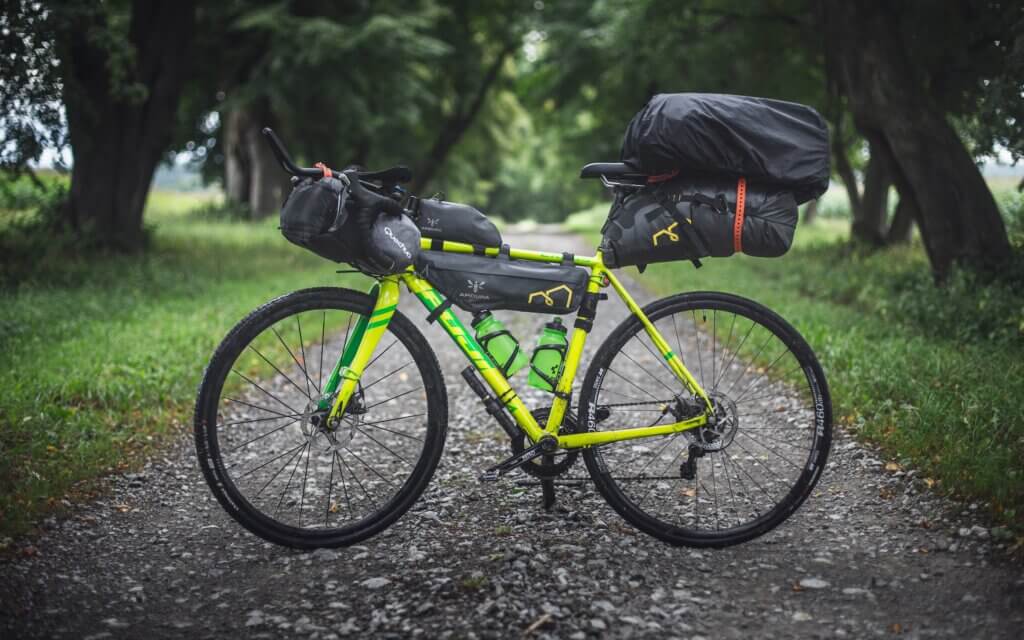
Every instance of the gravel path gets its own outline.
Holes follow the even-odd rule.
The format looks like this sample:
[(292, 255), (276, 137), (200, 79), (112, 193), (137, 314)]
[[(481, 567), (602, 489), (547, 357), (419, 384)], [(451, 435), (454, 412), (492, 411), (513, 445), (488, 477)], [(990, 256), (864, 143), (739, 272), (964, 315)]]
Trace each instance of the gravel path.
[[(439, 356), (450, 395), (448, 443), (438, 471), (423, 498), (394, 527), (361, 545), (341, 550), (301, 553), (270, 545), (241, 529), (220, 509), (203, 481), (188, 437), (139, 473), (112, 479), (110, 494), (64, 520), (45, 522), (43, 535), (0, 560), (0, 637), (312, 637), (546, 637), (785, 638), (874, 636), (1016, 638), (1024, 621), (1024, 571), (1007, 557), (1000, 531), (984, 528), (972, 505), (957, 505), (931, 495), (913, 473), (890, 469), (873, 453), (837, 432), (831, 459), (813, 497), (787, 522), (761, 539), (723, 551), (672, 548), (634, 530), (609, 509), (587, 482), (559, 487), (559, 504), (552, 513), (541, 510), (539, 486), (522, 486), (520, 473), (488, 486), (476, 482), (477, 472), (507, 455), (507, 442), (459, 377), (464, 361), (440, 330), (432, 326), (424, 330)], [(602, 305), (598, 325), (587, 347), (588, 356), (625, 314), (619, 302)], [(513, 245), (563, 250), (571, 236), (508, 236)], [(507, 323), (526, 343), (546, 318), (521, 315)], [(411, 296), (402, 307), (415, 320), (424, 316)], [(528, 405), (540, 405), (540, 396), (525, 393)]]

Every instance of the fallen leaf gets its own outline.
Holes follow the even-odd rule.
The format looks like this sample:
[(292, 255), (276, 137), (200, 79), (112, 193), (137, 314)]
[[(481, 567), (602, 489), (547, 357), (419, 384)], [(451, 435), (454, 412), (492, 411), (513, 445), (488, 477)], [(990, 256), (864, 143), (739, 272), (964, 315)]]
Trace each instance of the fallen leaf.
[(895, 462), (888, 462), (885, 466), (885, 470), (893, 472), (900, 471), (901, 467)]

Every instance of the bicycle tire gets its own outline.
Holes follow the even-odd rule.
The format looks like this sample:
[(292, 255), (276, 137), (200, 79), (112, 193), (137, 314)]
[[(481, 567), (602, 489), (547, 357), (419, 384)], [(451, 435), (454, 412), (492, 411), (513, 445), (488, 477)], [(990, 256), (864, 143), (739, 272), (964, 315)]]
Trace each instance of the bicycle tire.
[[(436, 469), (443, 448), (447, 426), (447, 397), (442, 374), (435, 355), (422, 335), (402, 313), (395, 312), (375, 357), (381, 362), (410, 357), (422, 381), (422, 395), (415, 387), (401, 402), (400, 412), (414, 402), (425, 410), (422, 415), (404, 416), (406, 420), (416, 420), (422, 430), (422, 443), (414, 463), (405, 460), (412, 469), (399, 487), (397, 474), (388, 479), (385, 465), (399, 466), (382, 453), (368, 463), (363, 458), (358, 461), (367, 467), (357, 465), (357, 447), (367, 456), (366, 450), (374, 450), (371, 440), (404, 461), (394, 450), (402, 450), (394, 444), (397, 427), (384, 427), (376, 422), (359, 421), (354, 413), (350, 418), (351, 428), (342, 427), (335, 431), (333, 439), (315, 429), (307, 414), (313, 405), (312, 389), (320, 390), (324, 383), (323, 373), (326, 345), (329, 341), (326, 332), (328, 312), (336, 312), (340, 331), (341, 318), (348, 314), (348, 323), (344, 340), (332, 346), (337, 353), (347, 340), (354, 318), (371, 315), (374, 300), (366, 294), (341, 288), (313, 288), (294, 292), (270, 301), (252, 312), (233, 328), (217, 348), (205, 372), (197, 394), (194, 421), (195, 444), (202, 472), (214, 495), (231, 517), (248, 530), (266, 540), (280, 545), (305, 549), (351, 545), (371, 537), (391, 525), (412, 506), (425, 489)], [(269, 421), (274, 430), (243, 444), (240, 464), (245, 462), (249, 450), (256, 446), (285, 447), (297, 441), (307, 450), (303, 483), (297, 523), (283, 521), (260, 506), (268, 501), (260, 502), (267, 486), (285, 476), (282, 472), (295, 458), (290, 458), (257, 494), (239, 486), (244, 467), (235, 472), (224, 457), (240, 447), (226, 448), (229, 439), (235, 436), (229, 428), (243, 428)], [(329, 459), (331, 484), (335, 481), (335, 471), (343, 482), (348, 478), (344, 493), (351, 521), (331, 526), (332, 513), (345, 515), (346, 509), (340, 506), (342, 489), (338, 486), (336, 502), (332, 504), (332, 492), (329, 487), (323, 508), (324, 527), (304, 525), (304, 512), (310, 460), (315, 455), (319, 466), (323, 455)], [(305, 382), (309, 403), (298, 420), (293, 419), (300, 413), (286, 415), (281, 404), (272, 403), (255, 389), (274, 397), (266, 388), (282, 394), (269, 383), (255, 382), (234, 368), (245, 353), (251, 359), (254, 351), (278, 373), (274, 379), (301, 398), (302, 386), (294, 380)], [(302, 331), (302, 313), (323, 316), (320, 347), (320, 384), (313, 382), (310, 370), (315, 360), (314, 345), (307, 349)], [(290, 369), (277, 367), (254, 343), (272, 330), (298, 368)], [(381, 482), (371, 475), (371, 471), (398, 489), (379, 506), (362, 517), (356, 517), (357, 505), (371, 502)], [(256, 417), (235, 422), (218, 420), (228, 404), (249, 410), (263, 401), (273, 405), (274, 409), (265, 406)], [(231, 383), (263, 400), (239, 400), (226, 395), (225, 383), (233, 371), (256, 386), (251, 390), (233, 377)], [(299, 349), (291, 350), (280, 328), (291, 318), (295, 318), (299, 337)], [(287, 494), (292, 505), (295, 491), (290, 478), (277, 503), (279, 509)], [(369, 394), (368, 377), (376, 361), (370, 361), (359, 388), (361, 394)], [(246, 472), (255, 476), (257, 468), (264, 476), (277, 466), (277, 462), (265, 464)], [(383, 388), (391, 387), (394, 379), (403, 375), (407, 381), (410, 373), (393, 374)], [(272, 421), (292, 418), (292, 423), (275, 428)], [(296, 476), (302, 457), (301, 448), (291, 476)], [(285, 396), (278, 402), (295, 406), (291, 397)], [(385, 348), (384, 340), (390, 335), (394, 340)], [(342, 433), (350, 438), (342, 449)], [(275, 442), (292, 437), (287, 445)], [(300, 433), (295, 435), (293, 424), (298, 424)], [(390, 350), (397, 355), (385, 356), (384, 350)], [(358, 495), (356, 482), (366, 496)], [(392, 412), (397, 403), (383, 409)], [(392, 349), (399, 343), (405, 351)], [(380, 405), (392, 404), (390, 398)], [(301, 350), (302, 365), (297, 358)], [(406, 362), (402, 370), (411, 369)], [(407, 437), (415, 437), (410, 429)], [(318, 522), (320, 515), (313, 509)], [(335, 362), (329, 359), (328, 368)]]
[[(629, 440), (584, 450), (584, 460), (599, 492), (614, 510), (642, 531), (671, 544), (698, 547), (724, 547), (746, 542), (770, 531), (792, 515), (812, 491), (828, 458), (832, 433), (832, 409), (826, 378), (814, 354), (800, 334), (780, 316), (756, 302), (726, 293), (696, 292), (671, 296), (649, 304), (643, 311), (654, 324), (672, 317), (677, 345), (671, 347), (691, 367), (696, 363), (683, 356), (685, 351), (697, 351), (700, 370), (698, 379), (706, 378), (706, 361), (701, 357), (702, 345), (721, 348), (721, 370), (711, 370), (711, 385), (701, 385), (715, 396), (716, 411), (722, 410), (721, 433), (695, 431), (678, 433), (656, 440), (665, 442), (656, 454), (644, 451), (653, 438)], [(640, 357), (646, 352), (634, 348), (634, 356), (625, 349), (634, 338), (656, 357), (647, 360), (665, 362), (643, 343), (644, 327), (635, 315), (622, 322), (601, 345), (585, 376), (580, 398), (588, 431), (600, 430), (606, 423), (617, 429), (616, 412), (629, 414), (628, 403), (611, 403), (612, 391), (602, 400), (602, 390), (619, 374), (612, 366), (622, 352), (641, 367)], [(756, 394), (767, 393), (754, 401), (777, 404), (763, 414), (741, 414), (733, 390), (753, 366), (745, 358), (757, 363), (762, 353), (739, 356), (756, 326), (778, 339), (785, 349), (768, 367), (754, 363), (752, 371), (762, 369), (754, 382)], [(807, 438), (807, 457), (791, 480), (779, 481), (765, 473), (773, 451), (792, 466), (791, 452), (772, 437), (785, 431)], [(724, 515), (747, 512), (750, 519), (722, 529), (716, 472), (728, 479), (733, 502)], [(791, 482), (787, 492), (762, 514), (753, 497), (759, 487), (770, 499), (773, 495), (757, 481), (756, 473), (769, 486)], [(788, 351), (795, 363), (792, 379), (806, 381), (807, 389), (794, 390), (777, 369), (773, 377), (767, 375)], [(665, 379), (682, 387), (671, 373), (660, 372), (663, 383), (636, 384), (629, 392), (639, 396), (642, 404), (655, 405), (655, 401), (646, 401), (636, 388), (656, 398)], [(701, 527), (700, 507), (710, 510), (710, 493), (697, 470), (703, 468), (705, 481), (709, 464), (714, 479), (714, 531), (710, 527), (711, 515), (705, 516), (706, 527)], [(669, 475), (661, 476), (647, 468), (672, 444), (681, 452), (667, 464)], [(649, 479), (658, 490), (655, 499), (663, 498), (663, 506), (643, 507), (652, 489), (639, 498), (631, 487)], [(677, 313), (693, 314), (693, 330), (686, 343), (679, 335)], [(790, 420), (790, 427), (779, 426), (773, 415), (790, 405), (801, 420)], [(718, 313), (733, 315), (728, 340), (730, 347), (719, 342), (727, 323), (717, 326)], [(644, 454), (649, 460), (638, 476), (631, 476), (626, 463)], [(745, 340), (732, 339), (737, 317), (750, 322)], [(742, 365), (742, 371), (725, 393), (719, 386)], [(806, 391), (810, 406), (796, 406), (796, 392)], [(685, 473), (690, 459), (695, 457), (692, 489)], [(618, 453), (633, 448), (631, 459), (619, 464), (625, 455)], [(676, 459), (681, 460), (677, 485), (673, 465)], [(666, 411), (662, 404), (642, 411)], [(698, 323), (697, 311), (704, 310), (702, 325)], [(718, 355), (713, 350), (712, 361), (718, 365)], [(678, 496), (671, 492), (673, 486), (680, 486)], [(714, 318), (715, 327), (709, 326), (709, 316)], [(730, 409), (735, 417), (730, 423), (728, 416)], [(770, 416), (758, 422), (757, 416)], [(741, 393), (750, 393), (749, 385)]]

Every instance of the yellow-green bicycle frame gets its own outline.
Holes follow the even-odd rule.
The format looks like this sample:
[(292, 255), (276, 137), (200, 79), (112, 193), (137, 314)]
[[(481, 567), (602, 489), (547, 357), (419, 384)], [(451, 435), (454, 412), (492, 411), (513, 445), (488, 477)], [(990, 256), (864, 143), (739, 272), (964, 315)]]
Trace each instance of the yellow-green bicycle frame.
[[(703, 426), (713, 410), (707, 394), (616, 277), (604, 264), (599, 251), (595, 256), (574, 256), (575, 265), (590, 269), (588, 293), (595, 294), (609, 284), (632, 314), (639, 319), (655, 347), (684, 386), (708, 408), (703, 415), (670, 424), (559, 435), (559, 430), (570, 402), (570, 395), (588, 334), (587, 330), (577, 327), (573, 330), (547, 423), (543, 426), (538, 423), (502, 373), (449, 307), (437, 317), (442, 327), (467, 357), (498, 399), (510, 413), (532, 443), (547, 435), (554, 436), (560, 449), (577, 449), (624, 440), (671, 434)], [(382, 277), (376, 286), (376, 302), (369, 317), (362, 317), (325, 389), (328, 395), (337, 387), (328, 420), (332, 421), (342, 415), (356, 390), (362, 373), (372, 357), (398, 305), (401, 283), (419, 299), (428, 311), (433, 311), (445, 301), (444, 296), (411, 269), (401, 274)], [(564, 255), (547, 252), (511, 249), (510, 258), (540, 262), (561, 263)], [(457, 253), (474, 253), (474, 246), (467, 244), (444, 241), (440, 250)], [(422, 249), (437, 249), (437, 241), (422, 240)], [(498, 256), (499, 248), (485, 249), (485, 255)]]

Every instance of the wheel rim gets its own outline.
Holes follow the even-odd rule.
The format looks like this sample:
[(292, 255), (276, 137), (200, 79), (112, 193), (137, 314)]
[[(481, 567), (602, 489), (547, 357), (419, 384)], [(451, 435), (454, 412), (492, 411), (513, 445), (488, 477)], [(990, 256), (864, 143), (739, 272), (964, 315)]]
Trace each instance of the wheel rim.
[[(721, 540), (767, 530), (796, 508), (820, 470), (824, 415), (821, 387), (812, 368), (781, 322), (739, 306), (703, 300), (684, 307), (664, 307), (650, 314), (651, 320), (709, 394), (716, 409), (716, 425), (657, 438), (635, 440), (603, 446), (591, 453), (595, 469), (604, 476), (605, 490), (612, 491), (636, 523), (650, 531), (665, 532), (666, 528), (689, 539)], [(694, 416), (701, 410), (698, 400), (687, 394), (637, 322), (627, 337), (619, 338), (619, 348), (597, 376), (588, 404), (611, 414), (595, 426), (598, 430), (667, 424)]]
[(422, 477), (428, 456), (424, 455), (431, 434), (428, 396), (423, 373), (405, 343), (392, 331), (386, 332), (365, 371), (351, 408), (336, 425), (328, 425), (318, 403), (330, 372), (361, 313), (336, 306), (315, 305), (310, 309), (271, 316), (253, 339), (238, 349), (225, 371), (216, 404), (216, 426), (209, 430), (216, 473), (230, 499), (242, 503), (263, 527), (304, 536), (330, 536), (358, 530), (394, 511), (395, 504), (410, 494), (410, 486)]

